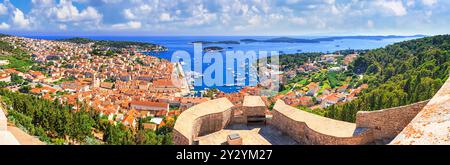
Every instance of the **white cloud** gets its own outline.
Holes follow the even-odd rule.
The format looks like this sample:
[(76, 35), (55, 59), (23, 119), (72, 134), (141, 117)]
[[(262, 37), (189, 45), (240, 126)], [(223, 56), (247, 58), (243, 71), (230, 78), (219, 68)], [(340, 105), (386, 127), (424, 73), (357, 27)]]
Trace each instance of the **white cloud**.
[(123, 14), (126, 19), (131, 19), (129, 20), (133, 19), (137, 19), (136, 18), (135, 14), (130, 10), (132, 9), (125, 9), (123, 12)]
[(432, 6), (436, 4), (437, 2), (437, 0), (422, 0), (422, 3), (427, 6)]
[(0, 25), (0, 30), (6, 30), (10, 28), (10, 25), (4, 22), (3, 21)]
[(374, 22), (372, 20), (368, 20), (367, 23), (367, 27), (369, 28), (373, 28), (374, 26)]
[(116, 4), (122, 2), (122, 0), (102, 0), (103, 3), (108, 4)]
[(101, 14), (94, 8), (90, 6), (86, 7), (87, 8), (79, 12), (79, 9), (72, 4), (72, 1), (68, 0), (61, 0), (59, 4), (55, 7), (52, 7), (49, 11), (49, 15), (50, 15), (57, 19), (58, 22), (100, 22), (102, 18), (102, 14)]
[(293, 17), (295, 18), (291, 18), (290, 21), (295, 24), (300, 25), (305, 25), (307, 21), (303, 18), (299, 17)]
[(340, 13), (340, 9), (339, 11), (335, 5), (332, 5), (331, 8), (331, 13), (335, 14), (339, 14)]
[(31, 24), (29, 19), (25, 18), (25, 15), (24, 14), (20, 9), (16, 8), (13, 13), (12, 20), (13, 23), (20, 28), (29, 28), (30, 24)]
[(261, 17), (258, 15), (256, 15), (252, 17), (248, 20), (248, 23), (251, 25), (255, 25), (255, 26), (260, 24), (262, 21), (261, 22)]
[[(187, 18), (184, 23), (189, 26), (195, 26), (207, 24), (212, 22), (217, 19), (217, 15), (218, 14), (209, 12), (203, 5), (203, 4), (196, 6), (192, 6), (194, 7), (191, 13), (192, 15), (192, 17)], [(253, 21), (255, 21), (254, 19)]]
[(425, 14), (427, 17), (431, 17), (433, 14), (433, 12), (431, 11), (426, 11)]
[[(379, 31), (390, 30), (404, 26), (420, 24), (437, 25), (437, 16), (448, 14), (444, 7), (449, 4), (445, 1), (431, 0), (345, 0), (341, 1), (331, 0), (286, 0), (282, 2), (274, 0), (217, 0), (213, 1), (205, 0), (78, 0), (28, 0), (31, 5), (30, 10), (16, 11), (16, 7), (8, 0), (0, 1), (0, 26), (13, 28), (30, 27), (30, 29), (44, 30), (83, 30), (81, 31), (112, 29), (116, 30), (139, 29), (146, 31), (169, 33), (198, 33), (198, 31), (213, 33), (221, 32), (225, 29), (237, 30), (245, 34), (278, 32), (291, 34), (298, 33), (312, 33), (353, 32), (353, 29)], [(301, 31), (297, 26), (301, 24)], [(106, 17), (110, 20), (102, 20)]]
[(112, 25), (112, 28), (120, 30), (131, 29), (140, 29), (142, 27), (142, 23), (141, 22), (133, 21), (129, 21), (131, 22), (116, 24)]
[(66, 24), (62, 24), (58, 25), (58, 28), (61, 30), (67, 30), (67, 28), (68, 28)]
[(31, 1), (34, 6), (43, 7), (50, 7), (54, 5), (54, 0), (33, 0)]
[(375, 6), (376, 5), (383, 8), (388, 11), (392, 13), (396, 16), (403, 16), (407, 14), (407, 10), (406, 9), (403, 5), (402, 1), (396, 0), (378, 0), (375, 2)]
[(334, 4), (335, 2), (335, 0), (324, 0), (325, 3), (330, 4)]
[(415, 5), (415, 0), (407, 0), (406, 4), (409, 8), (410, 7)]
[(301, 2), (301, 0), (287, 0), (286, 3), (289, 4), (295, 4)]
[(8, 8), (2, 3), (0, 3), (0, 15), (4, 15), (8, 14)]
[(171, 13), (161, 13), (160, 17), (158, 18), (162, 21), (171, 21), (172, 19), (171, 15), (169, 14)]

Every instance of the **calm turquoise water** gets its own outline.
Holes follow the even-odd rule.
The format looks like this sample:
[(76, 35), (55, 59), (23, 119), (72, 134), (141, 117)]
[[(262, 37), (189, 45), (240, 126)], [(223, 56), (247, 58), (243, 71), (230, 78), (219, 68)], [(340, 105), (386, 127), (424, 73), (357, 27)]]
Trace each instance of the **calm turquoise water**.
[[(322, 53), (333, 52), (338, 50), (353, 49), (371, 49), (384, 47), (390, 44), (407, 40), (414, 39), (416, 38), (397, 38), (395, 39), (372, 40), (356, 39), (347, 39), (315, 43), (273, 43), (259, 42), (235, 44), (212, 44), (206, 46), (219, 46), (225, 48), (225, 51), (235, 51), (239, 50), (244, 52), (251, 51), (269, 51), (283, 52), (286, 54), (290, 54), (300, 52), (324, 52)], [(156, 56), (164, 59), (171, 60), (174, 52), (179, 50), (188, 52), (193, 59), (194, 53), (194, 47), (190, 42), (197, 41), (238, 41), (242, 39), (249, 39), (264, 40), (279, 37), (277, 36), (178, 36), (163, 36), (141, 37), (130, 37), (116, 36), (112, 37), (106, 36), (80, 36), (82, 37), (97, 40), (133, 41), (148, 42), (162, 45), (170, 49), (166, 52), (156, 53), (151, 53), (150, 55)], [(202, 90), (206, 88), (217, 88), (222, 91), (229, 93), (238, 91), (241, 87), (227, 86), (207, 86), (202, 83), (204, 85), (195, 86), (196, 91)], [(72, 37), (54, 36), (39, 36), (37, 37), (33, 36), (30, 38), (47, 39), (59, 39), (70, 38)], [(314, 38), (316, 37), (294, 36), (291, 38)], [(203, 70), (211, 65), (207, 63), (203, 63)], [(247, 81), (246, 81), (246, 85), (256, 85)], [(184, 69), (187, 70), (191, 70), (186, 65)], [(225, 58), (225, 52), (221, 55)], [(226, 72), (226, 67), (224, 67), (224, 72)], [(199, 78), (195, 81), (201, 81)], [(192, 67), (195, 65), (192, 62)], [(197, 59), (195, 61), (199, 62)]]

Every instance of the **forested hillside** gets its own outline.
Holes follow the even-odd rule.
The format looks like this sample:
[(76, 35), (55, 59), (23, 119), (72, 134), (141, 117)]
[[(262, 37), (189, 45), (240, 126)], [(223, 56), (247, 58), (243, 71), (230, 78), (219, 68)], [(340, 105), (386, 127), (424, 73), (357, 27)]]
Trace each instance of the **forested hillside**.
[[(0, 60), (6, 60), (10, 61), (8, 65), (0, 66), (0, 69), (11, 68), (13, 68), (19, 71), (25, 72), (29, 70), (31, 67), (33, 63), (31, 59), (31, 55), (28, 53), (24, 51), (19, 48), (14, 47), (14, 46), (7, 42), (0, 40)], [(6, 36), (1, 34), (0, 33), (0, 38), (4, 36)]]
[(363, 81), (369, 84), (370, 88), (365, 90), (358, 98), (352, 101), (341, 105), (337, 105), (327, 108), (325, 116), (341, 120), (354, 122), (357, 111), (369, 111), (405, 105), (429, 99), (437, 92), (449, 76), (450, 56), (450, 35), (441, 35), (439, 36), (429, 37), (415, 40), (407, 41), (395, 44), (382, 48), (369, 51), (356, 59), (350, 67), (354, 73), (364, 75)]
[[(171, 131), (173, 124), (168, 124), (160, 128), (155, 131), (151, 130), (143, 130), (142, 121), (139, 121), (139, 130), (134, 130), (126, 127), (120, 123), (116, 125), (110, 123), (106, 117), (100, 117), (97, 111), (86, 105), (80, 102), (77, 102), (79, 109), (75, 111), (72, 106), (66, 103), (62, 104), (57, 101), (51, 101), (37, 96), (9, 91), (5, 89), (0, 89), (0, 102), (5, 109), (7, 109), (8, 115), (8, 119), (18, 127), (23, 129), (31, 135), (38, 136), (40, 140), (50, 144), (109, 144), (113, 145), (134, 144), (150, 144), (155, 145), (168, 144), (172, 144), (172, 138)], [(94, 137), (94, 133), (103, 133), (103, 142)]]

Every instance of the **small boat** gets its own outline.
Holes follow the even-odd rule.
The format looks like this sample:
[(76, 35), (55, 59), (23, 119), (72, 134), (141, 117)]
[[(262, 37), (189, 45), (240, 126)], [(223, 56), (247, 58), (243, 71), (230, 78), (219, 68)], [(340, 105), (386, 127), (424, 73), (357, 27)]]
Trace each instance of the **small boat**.
[(229, 86), (227, 87), (235, 86), (235, 84), (224, 84), (224, 86)]
[(245, 86), (245, 83), (238, 83), (236, 84), (234, 85), (236, 86)]
[(245, 81), (247, 79), (245, 78), (237, 78), (236, 81)]

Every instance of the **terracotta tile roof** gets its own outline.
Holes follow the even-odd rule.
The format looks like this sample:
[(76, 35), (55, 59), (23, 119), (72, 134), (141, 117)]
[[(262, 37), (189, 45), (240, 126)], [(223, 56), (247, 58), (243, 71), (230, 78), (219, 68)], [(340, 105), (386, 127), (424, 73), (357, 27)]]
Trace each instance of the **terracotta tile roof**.
[(57, 90), (57, 89), (45, 86), (44, 87), (38, 88), (34, 88), (29, 91), (32, 93), (39, 93), (44, 92), (54, 93), (59, 90)]
[(156, 107), (166, 107), (170, 105), (167, 103), (159, 102), (143, 101), (132, 101), (128, 104), (133, 105), (149, 106)]

